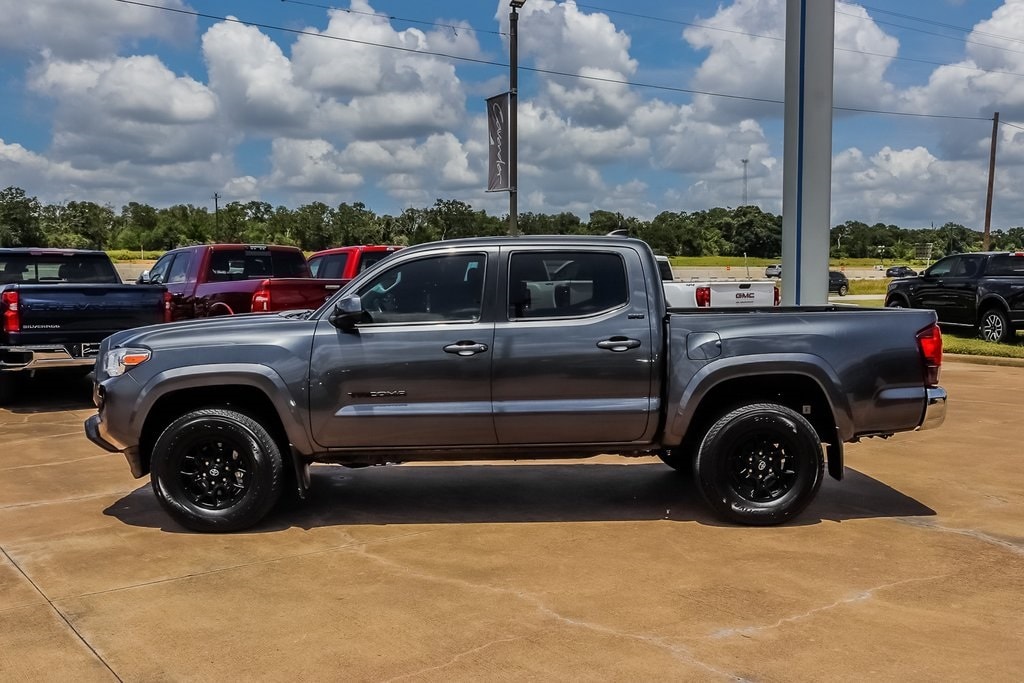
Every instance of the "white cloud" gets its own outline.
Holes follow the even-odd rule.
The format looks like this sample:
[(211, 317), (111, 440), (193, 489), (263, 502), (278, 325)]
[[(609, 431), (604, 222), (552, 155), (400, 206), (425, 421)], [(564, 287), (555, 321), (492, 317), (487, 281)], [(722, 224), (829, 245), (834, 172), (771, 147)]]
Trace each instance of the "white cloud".
[[(551, 0), (538, 0), (527, 4), (521, 12), (518, 47), (523, 60), (530, 59), (541, 69), (607, 80), (628, 80), (636, 71), (638, 62), (629, 55), (630, 37), (624, 32), (618, 30), (608, 16), (599, 12), (587, 13), (571, 2), (556, 3)], [(640, 98), (627, 86), (596, 80), (585, 80), (542, 74), (540, 104), (560, 111), (581, 125), (600, 127), (615, 127), (622, 124)], [(496, 16), (500, 21), (503, 32), (509, 30), (508, 6), (499, 0)]]
[[(146, 38), (155, 38), (181, 44), (194, 34), (195, 18), (186, 15), (104, 0), (1, 0), (0, 5), (0, 51), (26, 52), (32, 54), (46, 53), (61, 59), (95, 58), (109, 56), (123, 43), (130, 43)], [(152, 4), (179, 9), (186, 6), (179, 0), (153, 0)]]
[(273, 169), (266, 183), (266, 187), (283, 189), (293, 192), (335, 195), (353, 190), (361, 186), (363, 182), (362, 174), (347, 170), (338, 151), (328, 142), (322, 139), (304, 140), (277, 138), (272, 143), (271, 161)]
[(77, 62), (46, 61), (34, 70), (30, 85), (33, 90), (56, 101), (55, 130), (51, 153), (56, 158), (70, 161), (79, 166), (91, 168), (116, 162), (155, 164), (187, 162), (210, 158), (210, 153), (225, 146), (216, 124), (216, 100), (207, 88), (190, 78), (176, 76), (153, 56), (102, 60), (89, 60)]

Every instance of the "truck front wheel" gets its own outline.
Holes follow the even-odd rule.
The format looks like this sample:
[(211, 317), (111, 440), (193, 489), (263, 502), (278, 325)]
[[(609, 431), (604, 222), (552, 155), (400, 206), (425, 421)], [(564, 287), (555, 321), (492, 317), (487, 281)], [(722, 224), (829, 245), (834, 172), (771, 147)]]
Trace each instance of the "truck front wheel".
[(279, 447), (268, 431), (256, 421), (243, 413), (223, 408), (208, 408), (190, 412), (171, 423), (162, 433), (152, 449), (151, 476), (153, 489), (160, 504), (175, 521), (194, 531), (236, 531), (252, 526), (262, 519), (278, 500), (282, 490), (283, 460)]
[(743, 406), (725, 414), (713, 424), (703, 439), (695, 461), (695, 476), (702, 494), (717, 515), (727, 521), (751, 525), (772, 525), (784, 522), (798, 515), (814, 499), (823, 479), (824, 461), (821, 440), (811, 424), (800, 414), (782, 405), (764, 403)]

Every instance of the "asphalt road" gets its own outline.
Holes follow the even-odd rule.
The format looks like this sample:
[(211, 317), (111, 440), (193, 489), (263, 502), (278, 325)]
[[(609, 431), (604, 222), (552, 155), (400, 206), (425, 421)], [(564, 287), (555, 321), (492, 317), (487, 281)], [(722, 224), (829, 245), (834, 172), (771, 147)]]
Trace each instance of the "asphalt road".
[(199, 536), (176, 527), (159, 509), (146, 482), (133, 480), (120, 456), (106, 454), (85, 441), (80, 424), (90, 412), (87, 384), (70, 376), (32, 382), (19, 404), (0, 413), (0, 681), (304, 680), (403, 681), (501, 680), (1020, 681), (1024, 658), (1024, 460), (1021, 456), (1020, 398), (1024, 369), (952, 363), (941, 371), (951, 398), (947, 423), (941, 429), (849, 446), (845, 481), (827, 481), (815, 503), (794, 523), (776, 529), (723, 526), (708, 515), (692, 487), (657, 461), (601, 458), (576, 463), (450, 464), (361, 469), (315, 467), (316, 498), (306, 507), (280, 513), (250, 533)]

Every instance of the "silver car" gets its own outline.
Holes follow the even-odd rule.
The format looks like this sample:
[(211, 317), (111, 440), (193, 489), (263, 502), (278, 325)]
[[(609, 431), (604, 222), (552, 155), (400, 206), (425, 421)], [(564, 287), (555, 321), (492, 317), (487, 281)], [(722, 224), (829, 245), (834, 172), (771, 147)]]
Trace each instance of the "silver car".
[(782, 272), (782, 268), (781, 264), (771, 264), (766, 267), (764, 276), (767, 278), (781, 278)]

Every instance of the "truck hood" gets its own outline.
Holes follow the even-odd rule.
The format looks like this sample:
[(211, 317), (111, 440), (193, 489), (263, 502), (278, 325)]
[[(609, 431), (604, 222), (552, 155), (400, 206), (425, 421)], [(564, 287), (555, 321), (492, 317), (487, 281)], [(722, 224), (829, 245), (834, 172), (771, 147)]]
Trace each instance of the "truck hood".
[(294, 310), (271, 314), (248, 314), (181, 321), (131, 329), (113, 335), (107, 339), (107, 349), (140, 346), (155, 350), (185, 347), (197, 347), (254, 342), (264, 342), (275, 335), (274, 330), (290, 326), (316, 324), (308, 319), (312, 310)]

